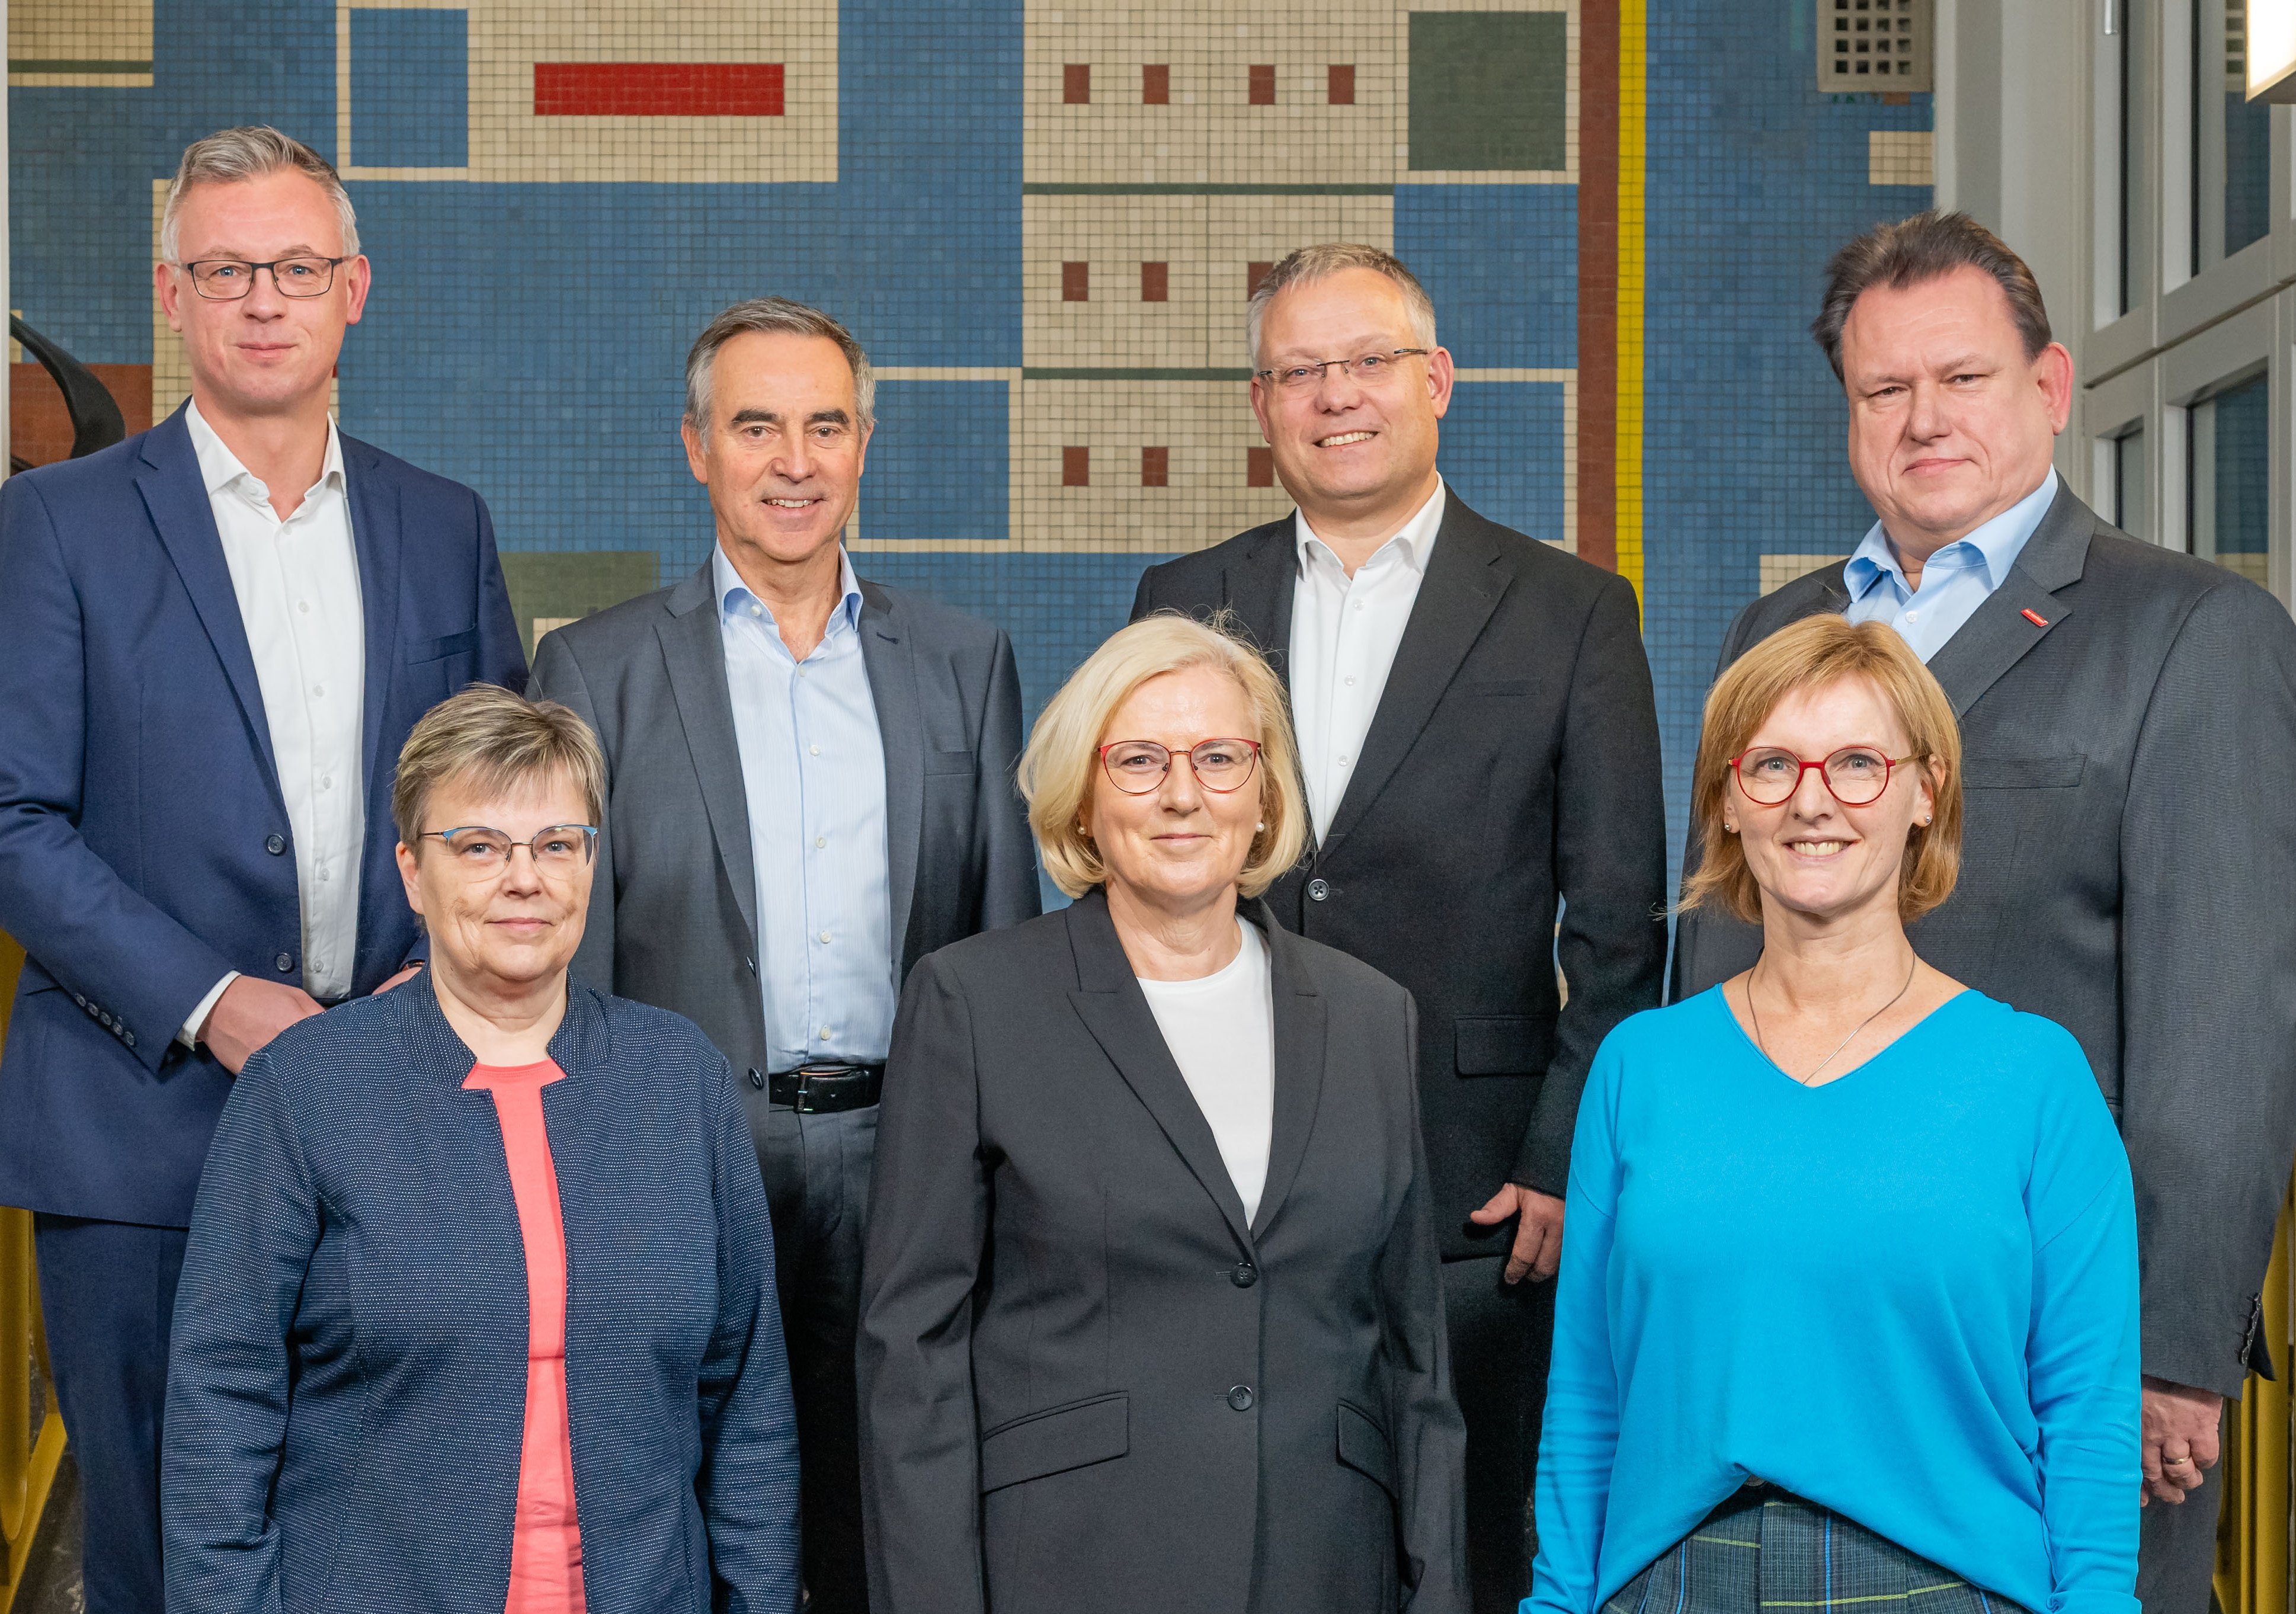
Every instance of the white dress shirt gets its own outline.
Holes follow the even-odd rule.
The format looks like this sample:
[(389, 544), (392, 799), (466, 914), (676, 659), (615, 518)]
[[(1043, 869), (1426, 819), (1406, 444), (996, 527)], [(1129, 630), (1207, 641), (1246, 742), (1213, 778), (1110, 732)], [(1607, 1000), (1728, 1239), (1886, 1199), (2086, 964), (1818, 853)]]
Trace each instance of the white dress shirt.
[(1411, 613), (1445, 512), (1446, 494), (1441, 482), (1414, 515), (1349, 577), (1334, 552), (1312, 531), (1303, 512), (1295, 512), (1298, 565), (1290, 640), (1291, 694), (1304, 781), (1315, 832), (1319, 845), (1345, 794)]
[(1191, 980), (1156, 980), (1140, 977), (1138, 982), (1174, 1060), (1211, 1129), (1249, 1225), (1255, 1217), (1265, 1184), (1272, 1138), (1273, 1083), (1272, 972), (1265, 944), (1253, 924), (1238, 918), (1242, 944), (1235, 960), (1210, 976)]
[(721, 546), (713, 560), (722, 643), (748, 813), (756, 892), (761, 1008), (772, 1071), (783, 1073), (811, 1060), (879, 1063), (886, 1058), (898, 1002), (890, 922), (889, 848), (883, 744), (860, 637), (863, 600), (849, 559), (840, 555), (840, 592), (820, 643), (800, 662), (781, 639), (771, 610), (745, 586)]
[[(363, 764), (365, 625), (342, 455), (332, 418), (320, 477), (284, 522), (270, 504), (269, 491), (221, 440), (193, 403), (187, 411), (187, 424), (225, 555), (256, 672), (296, 859), (304, 989), (323, 1001), (349, 993), (356, 950), (360, 866), (365, 825)], [(190, 1043), (235, 972), (226, 974), (193, 1011), (178, 1036)]]

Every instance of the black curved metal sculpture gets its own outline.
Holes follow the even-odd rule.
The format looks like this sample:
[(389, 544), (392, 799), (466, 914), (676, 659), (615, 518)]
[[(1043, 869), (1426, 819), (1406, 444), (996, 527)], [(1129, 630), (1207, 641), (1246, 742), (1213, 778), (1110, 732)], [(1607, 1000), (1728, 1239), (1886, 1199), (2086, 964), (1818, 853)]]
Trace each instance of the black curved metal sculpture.
[[(10, 316), (10, 333), (45, 369), (61, 390), (74, 432), (70, 458), (82, 457), (123, 440), (127, 435), (126, 423), (115, 399), (102, 381), (72, 356), (28, 325), (20, 317)], [(30, 470), (29, 463), (11, 455), (12, 471)]]

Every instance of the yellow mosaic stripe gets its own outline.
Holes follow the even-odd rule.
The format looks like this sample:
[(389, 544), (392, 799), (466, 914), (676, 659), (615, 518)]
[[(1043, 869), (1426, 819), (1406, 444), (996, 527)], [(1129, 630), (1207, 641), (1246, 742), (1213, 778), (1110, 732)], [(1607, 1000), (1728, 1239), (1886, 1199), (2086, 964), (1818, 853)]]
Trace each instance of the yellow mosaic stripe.
[(1619, 168), (1615, 473), (1616, 567), (1642, 599), (1644, 578), (1644, 361), (1646, 80), (1647, 56), (1646, 0), (1620, 0)]

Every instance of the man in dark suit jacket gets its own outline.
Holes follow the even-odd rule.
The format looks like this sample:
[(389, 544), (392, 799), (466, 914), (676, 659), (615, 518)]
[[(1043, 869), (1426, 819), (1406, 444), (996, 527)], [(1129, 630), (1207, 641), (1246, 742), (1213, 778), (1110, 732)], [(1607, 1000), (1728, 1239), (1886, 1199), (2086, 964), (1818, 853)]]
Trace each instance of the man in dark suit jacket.
[[(1467, 1426), (1468, 1545), (1475, 1610), (1512, 1610), (1529, 1588), (1524, 1527), (1552, 1323), (1552, 1273), (1555, 1270), (1576, 1106), (1595, 1048), (1620, 1018), (1657, 1003), (1663, 969), (1664, 832), (1654, 701), (1633, 590), (1623, 579), (1474, 514), (1436, 473), (1438, 423), (1451, 397), (1451, 356), (1435, 344), (1432, 306), (1407, 268), (1377, 248), (1332, 245), (1295, 251), (1265, 278), (1250, 305), (1253, 404), (1298, 514), (1146, 571), (1132, 613), (1228, 611), (1284, 675), (1294, 706), (1317, 844), (1267, 895), (1283, 925), (1346, 950), (1406, 986), (1417, 1000), (1423, 1108), (1458, 1397)], [(1516, 1224), (1505, 1255), (1492, 1246), (1509, 1220)]]
[(733, 1062), (764, 1168), (800, 1428), (804, 1571), (814, 1614), (865, 1610), (854, 1370), (860, 1259), (882, 1072), (900, 982), (916, 959), (950, 942), (1037, 915), (1039, 905), (1031, 842), (1013, 774), (1021, 745), (1020, 686), (1007, 635), (988, 623), (856, 578), (839, 537), (855, 506), (872, 420), (867, 359), (845, 327), (819, 310), (769, 297), (730, 307), (697, 340), (688, 363), (685, 442), (716, 514), (717, 552), (695, 576), (549, 634), (537, 648), (535, 692), (573, 707), (599, 733), (611, 775), (578, 975), (619, 995), (677, 1011), (700, 1026)]
[[(2071, 408), (2071, 359), (2051, 338), (2037, 283), (2011, 250), (1964, 216), (1929, 214), (1862, 236), (1836, 256), (1816, 332), (1849, 393), (1852, 470), (1881, 518), (1847, 566), (1812, 572), (1742, 611), (1724, 645), (1722, 666), (1785, 624), (1825, 610), (1891, 621), (1925, 657), (1963, 724), (1967, 815), (1956, 893), (1911, 932), (1924, 959), (1987, 995), (2061, 1022), (2080, 1040), (2120, 1127), (2135, 1177), (2141, 1247), (2144, 1471), (2149, 1493), (2137, 1590), (2148, 1614), (2202, 1614), (2209, 1605), (2219, 1487), (2213, 1476), (2223, 1397), (2238, 1396), (2249, 1369), (2269, 1372), (2259, 1294), (2296, 1143), (2296, 625), (2273, 597), (2225, 569), (2131, 540), (2056, 481), (2050, 450)], [(1759, 934), (1703, 911), (1685, 917), (1677, 946), (1676, 995), (1701, 991), (1752, 965)]]
[(94, 455), (24, 473), (0, 492), (0, 922), (28, 952), (0, 1067), (0, 1202), (33, 1208), (47, 1338), (86, 1497), (85, 1584), (90, 1614), (146, 1614), (162, 1605), (157, 1487), (170, 1314), (194, 1192), (216, 1120), (242, 1061), (278, 1030), (331, 1003), (394, 983), (419, 948), (395, 862), (390, 794), (398, 750), (426, 709), (475, 679), (521, 686), (526, 673), (484, 504), (475, 494), (336, 432), (328, 413), (329, 376), (370, 282), (348, 198), (325, 161), (275, 130), (236, 128), (190, 147), (166, 205), (157, 292), (191, 359), (192, 403), (151, 430)]

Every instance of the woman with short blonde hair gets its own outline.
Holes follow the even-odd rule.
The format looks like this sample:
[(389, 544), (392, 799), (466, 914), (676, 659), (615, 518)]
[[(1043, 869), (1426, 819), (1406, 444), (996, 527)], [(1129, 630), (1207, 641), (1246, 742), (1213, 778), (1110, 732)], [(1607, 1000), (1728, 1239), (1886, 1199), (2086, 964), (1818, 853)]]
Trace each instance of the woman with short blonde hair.
[(1710, 1614), (1870, 1602), (1942, 1614), (2134, 1610), (2139, 1467), (2136, 1219), (2128, 1160), (2080, 1046), (2061, 1028), (1966, 989), (1920, 960), (1905, 927), (1947, 898), (1957, 873), (1961, 810), (1958, 728), (1938, 682), (1890, 626), (1819, 615), (1784, 628), (1735, 661), (1710, 692), (1693, 782), (1703, 858), (1685, 886), (1685, 906), (1718, 905), (1763, 927), (1764, 950), (1754, 968), (1696, 997), (1623, 1022), (1598, 1051), (1578, 1117), (1537, 1498), (1540, 1543), (1529, 1610), (1589, 1614), (1605, 1607)]
[(1307, 827), (1281, 684), (1255, 651), (1210, 625), (1160, 615), (1119, 631), (1076, 671), (1038, 719), (1020, 770), (1044, 864), (1074, 905), (929, 955), (907, 980), (886, 1077), (865, 1262), (859, 1371), (872, 1594), (877, 1614), (1067, 1614), (1070, 1610), (1252, 1607), (1263, 1614), (1385, 1610), (1464, 1614), (1461, 1423), (1450, 1393), (1432, 1216), (1417, 1118), (1412, 1004), (1395, 984), (1342, 954), (1282, 930), (1256, 896), (1300, 857)]

